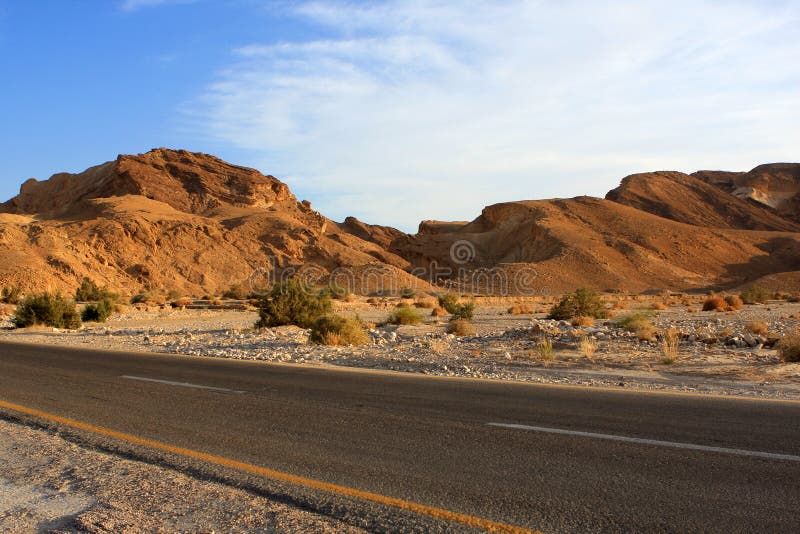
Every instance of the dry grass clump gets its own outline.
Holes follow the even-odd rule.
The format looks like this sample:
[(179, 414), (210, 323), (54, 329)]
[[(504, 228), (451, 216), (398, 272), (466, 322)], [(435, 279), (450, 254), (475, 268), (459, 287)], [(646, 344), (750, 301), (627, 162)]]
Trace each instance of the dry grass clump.
[(437, 317), (447, 315), (448, 313), (445, 309), (439, 306), (437, 306), (432, 309), (431, 314), (432, 317)]
[(657, 332), (657, 330), (649, 318), (648, 313), (636, 312), (621, 317), (616, 321), (616, 325), (628, 331), (635, 333), (638, 339), (643, 340), (650, 340), (654, 338)]
[(662, 356), (661, 363), (669, 365), (675, 362), (678, 358), (679, 346), (679, 332), (674, 329), (669, 329), (661, 332), (661, 352)]
[(450, 348), (450, 344), (448, 341), (441, 339), (433, 339), (429, 340), (427, 344), (429, 349), (435, 354), (440, 355), (445, 353)]
[(613, 302), (613, 309), (619, 309), (617, 310), (627, 309), (628, 305), (626, 301), (622, 300), (618, 300)]
[(319, 344), (339, 346), (350, 345), (364, 345), (369, 343), (370, 339), (368, 335), (364, 330), (360, 322), (356, 318), (331, 315), (321, 317), (315, 321), (311, 328), (309, 342)]
[(728, 307), (728, 309), (734, 311), (742, 309), (744, 306), (744, 302), (739, 296), (735, 295), (729, 295), (725, 297), (725, 301)]
[(723, 312), (728, 310), (728, 305), (726, 301), (723, 297), (719, 296), (712, 296), (703, 301), (702, 311), (712, 311)]
[(535, 312), (532, 307), (527, 305), (519, 304), (515, 304), (508, 308), (507, 311), (508, 314), (516, 315), (521, 314), (531, 314)]
[(780, 339), (776, 346), (780, 358), (786, 362), (800, 362), (800, 330), (795, 330)]
[(750, 332), (757, 335), (768, 335), (768, 324), (763, 321), (751, 321), (746, 324), (746, 329)]
[(693, 307), (689, 307), (687, 310), (687, 313), (697, 313), (698, 311), (698, 309)]
[(423, 318), (415, 308), (408, 306), (400, 306), (393, 311), (386, 320), (386, 324), (405, 325), (414, 325), (422, 322)]
[(414, 302), (414, 307), (424, 309), (433, 309), (437, 307), (437, 302), (432, 299), (421, 299)]
[(447, 333), (452, 334), (459, 337), (473, 335), (477, 332), (473, 324), (469, 321), (465, 319), (456, 319), (449, 322), (446, 329)]
[(9, 316), (13, 314), (16, 308), (16, 306), (15, 305), (7, 304), (2, 304), (4, 305), (0, 305), (0, 316)]
[(584, 336), (580, 339), (579, 346), (582, 355), (587, 359), (594, 362), (594, 357), (597, 347), (597, 343), (593, 339)]
[(192, 299), (186, 297), (180, 298), (179, 298), (175, 300), (170, 305), (174, 308), (185, 308), (185, 307), (193, 304), (193, 303)]
[(547, 361), (552, 361), (554, 357), (553, 354), (553, 345), (552, 340), (547, 338), (543, 338), (536, 344), (535, 348), (537, 353), (542, 360)]
[(650, 308), (654, 310), (663, 310), (667, 309), (667, 304), (662, 302), (658, 302), (651, 304)]
[(592, 326), (594, 323), (594, 318), (589, 316), (579, 316), (574, 318), (573, 318), (571, 322), (572, 326), (577, 327)]

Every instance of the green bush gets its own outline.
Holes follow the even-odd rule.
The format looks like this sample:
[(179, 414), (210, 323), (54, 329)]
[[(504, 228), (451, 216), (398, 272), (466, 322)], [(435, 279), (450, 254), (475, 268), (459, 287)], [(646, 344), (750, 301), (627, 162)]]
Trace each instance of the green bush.
[(0, 295), (0, 302), (11, 304), (18, 304), (21, 298), (21, 289), (17, 286), (13, 286), (11, 287), (4, 287)]
[(17, 328), (22, 328), (37, 325), (44, 325), (56, 328), (65, 328), (74, 329), (80, 327), (81, 321), (74, 301), (59, 294), (43, 293), (26, 297), (18, 306), (12, 321)]
[(97, 302), (86, 306), (83, 311), (81, 317), (82, 321), (87, 322), (105, 322), (110, 317), (114, 310), (114, 303), (110, 298), (105, 298)]
[(751, 286), (742, 292), (740, 295), (741, 300), (746, 304), (764, 303), (773, 298), (774, 294), (765, 288), (757, 286)]
[(416, 295), (416, 291), (413, 288), (409, 287), (403, 287), (400, 291), (400, 296), (403, 298), (408, 299), (412, 298)]
[(575, 317), (582, 316), (597, 318), (605, 318), (607, 313), (602, 302), (599, 297), (593, 290), (586, 288), (579, 288), (574, 293), (565, 295), (558, 304), (551, 309), (547, 319), (567, 320)]
[(328, 345), (364, 345), (369, 343), (370, 339), (359, 321), (355, 318), (330, 315), (321, 317), (315, 321), (312, 326), (309, 341), (313, 343)]
[(111, 300), (113, 302), (117, 300), (118, 296), (110, 291), (107, 287), (100, 288), (92, 281), (88, 277), (84, 277), (80, 286), (76, 291), (75, 296), (75, 300), (81, 302), (99, 302), (105, 299)]
[(456, 305), (451, 313), (452, 313), (451, 321), (461, 319), (469, 321), (473, 320), (475, 306), (474, 302), (471, 301), (463, 304)]
[(395, 309), (386, 320), (386, 324), (405, 325), (412, 325), (421, 323), (423, 321), (423, 317), (419, 314), (415, 308), (408, 306), (402, 306)]
[(449, 292), (443, 295), (439, 295), (438, 298), (439, 306), (445, 309), (449, 313), (453, 314), (456, 310), (458, 305), (459, 297), (456, 293)]
[(319, 293), (309, 286), (297, 280), (289, 280), (289, 281), (275, 285), (267, 296), (260, 298), (256, 306), (258, 308), (260, 320), (255, 324), (257, 328), (271, 327), (285, 325), (294, 325), (304, 328), (310, 328), (316, 320), (328, 314), (331, 309), (331, 302), (329, 296)]

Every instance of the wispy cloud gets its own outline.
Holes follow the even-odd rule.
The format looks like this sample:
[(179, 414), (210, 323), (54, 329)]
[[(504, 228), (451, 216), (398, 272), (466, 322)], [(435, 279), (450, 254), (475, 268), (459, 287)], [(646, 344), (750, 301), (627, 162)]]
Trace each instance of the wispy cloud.
[(121, 10), (130, 12), (139, 10), (143, 8), (159, 6), (169, 4), (175, 4), (192, 3), (197, 0), (122, 0), (119, 5)]
[(702, 167), (744, 169), (761, 162), (795, 158), (800, 136), (800, 39), (796, 33), (800, 12), (796, 3), (725, 2), (680, 0), (672, 3), (617, 0), (602, 2), (480, 2), (400, 0), (369, 4), (326, 1), (293, 3), (292, 14), (310, 25), (325, 29), (326, 39), (255, 43), (235, 49), (232, 62), (192, 107), (193, 116), (212, 136), (259, 154), (263, 169), (289, 177), (291, 186), (314, 200), (321, 211), (340, 218), (351, 213), (370, 221), (414, 227), (421, 218), (472, 218), (483, 205), (497, 201), (604, 192), (628, 172), (667, 168), (690, 170)]

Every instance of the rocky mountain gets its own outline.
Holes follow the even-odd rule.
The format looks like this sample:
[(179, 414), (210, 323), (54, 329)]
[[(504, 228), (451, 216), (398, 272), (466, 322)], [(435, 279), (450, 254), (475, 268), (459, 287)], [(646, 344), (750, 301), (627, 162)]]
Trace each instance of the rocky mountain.
[(724, 187), (711, 184), (718, 183), (717, 176), (706, 181), (695, 175), (664, 171), (635, 174), (623, 178), (619, 187), (607, 193), (605, 198), (623, 204), (667, 218), (693, 225), (716, 228), (744, 229), (749, 230), (800, 231), (800, 224), (783, 216), (770, 206), (755, 201), (748, 197), (735, 196)]
[[(338, 224), (315, 212), (307, 201), (298, 202), (283, 182), (252, 169), (232, 165), (212, 156), (179, 150), (158, 149), (135, 156), (124, 156), (77, 174), (60, 173), (45, 181), (29, 180), (23, 184), (19, 195), (0, 206), (0, 285), (17, 284), (27, 289), (73, 289), (84, 276), (115, 288), (134, 292), (143, 286), (164, 289), (177, 289), (196, 294), (219, 292), (235, 284), (262, 287), (268, 277), (301, 269), (307, 277), (322, 279), (334, 274), (339, 282), (368, 293), (383, 283), (389, 288), (415, 285), (427, 288), (425, 283), (407, 273), (409, 261), (387, 251), (383, 242), (402, 233), (385, 229), (364, 230), (353, 223)], [(364, 232), (379, 236), (371, 240), (365, 239)]]
[(338, 224), (315, 211), (307, 201), (298, 201), (284, 183), (274, 177), (206, 155), (179, 150), (156, 149), (142, 155), (124, 156), (77, 174), (61, 173), (45, 181), (28, 180), (18, 196), (0, 206), (0, 285), (18, 284), (27, 289), (73, 289), (84, 276), (128, 293), (147, 287), (164, 290), (179, 289), (191, 294), (217, 293), (237, 283), (256, 291), (275, 278), (300, 271), (307, 279), (326, 281), (331, 279), (360, 293), (415, 287), (430, 291), (436, 289), (425, 280), (469, 291), (537, 294), (556, 293), (581, 286), (630, 291), (735, 287), (761, 279), (775, 284), (796, 279), (800, 266), (800, 218), (797, 211), (799, 164), (762, 165), (746, 173), (702, 171), (689, 175), (672, 171), (629, 175), (604, 199), (588, 197), (510, 202), (488, 206), (473, 222), (422, 221), (418, 233), (412, 236), (390, 227), (368, 224), (351, 217)]

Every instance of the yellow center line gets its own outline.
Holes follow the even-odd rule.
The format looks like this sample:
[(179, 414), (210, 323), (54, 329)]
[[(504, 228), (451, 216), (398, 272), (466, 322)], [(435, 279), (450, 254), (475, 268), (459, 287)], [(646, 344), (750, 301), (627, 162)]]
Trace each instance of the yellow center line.
[(492, 532), (507, 533), (533, 533), (534, 531), (478, 517), (463, 514), (348, 487), (294, 475), (190, 449), (167, 444), (48, 413), (37, 409), (11, 403), (0, 400), (1, 407), (64, 425), (142, 446), (196, 459), (300, 486), (331, 492), (404, 510), (431, 517), (435, 519), (458, 523)]

